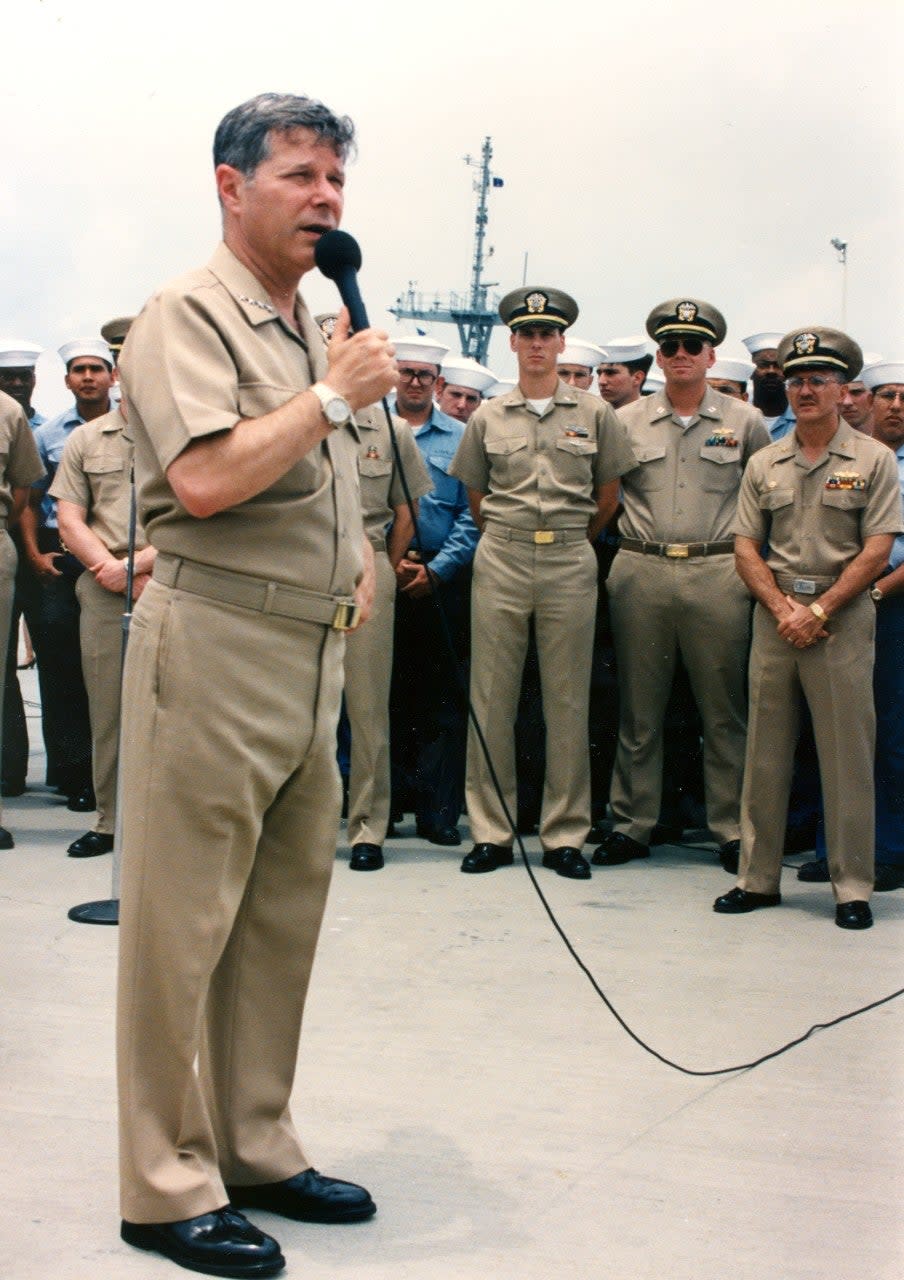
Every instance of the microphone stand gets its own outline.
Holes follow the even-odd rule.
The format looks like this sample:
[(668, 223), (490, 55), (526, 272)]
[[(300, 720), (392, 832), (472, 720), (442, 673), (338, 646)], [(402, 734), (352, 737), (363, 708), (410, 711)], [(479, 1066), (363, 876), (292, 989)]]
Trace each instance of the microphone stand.
[[(119, 766), (120, 754), (117, 760), (116, 809), (113, 858), (111, 898), (89, 902), (74, 906), (67, 913), (70, 920), (79, 923), (103, 925), (118, 925), (120, 872), (121, 864), (123, 771)], [(135, 551), (137, 523), (137, 502), (133, 457), (130, 462), (130, 509), (124, 609), (122, 616), (121, 662), (120, 681), (122, 685), (132, 612)], [(121, 728), (122, 718), (120, 713), (119, 738), (119, 750), (122, 745)]]

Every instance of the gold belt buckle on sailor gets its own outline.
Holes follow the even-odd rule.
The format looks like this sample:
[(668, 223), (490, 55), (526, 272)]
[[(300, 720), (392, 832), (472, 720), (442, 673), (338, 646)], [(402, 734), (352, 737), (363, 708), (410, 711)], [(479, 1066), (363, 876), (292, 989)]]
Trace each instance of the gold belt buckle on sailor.
[(533, 537), (534, 544), (543, 545), (551, 544), (555, 542), (555, 531), (551, 530), (539, 530), (534, 532)]
[(665, 551), (666, 558), (689, 558), (689, 548), (688, 544), (666, 544)]
[(332, 629), (346, 631), (354, 628), (358, 623), (360, 615), (360, 606), (356, 604), (343, 603), (337, 605), (331, 624)]

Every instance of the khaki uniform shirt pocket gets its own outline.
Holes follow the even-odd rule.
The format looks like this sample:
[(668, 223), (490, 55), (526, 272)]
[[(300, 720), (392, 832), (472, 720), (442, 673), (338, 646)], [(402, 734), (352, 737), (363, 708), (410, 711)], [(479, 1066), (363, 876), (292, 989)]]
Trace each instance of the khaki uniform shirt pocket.
[(638, 465), (628, 472), (625, 479), (627, 485), (645, 493), (663, 488), (666, 482), (666, 448), (665, 444), (647, 445), (639, 445), (631, 442)]
[(741, 455), (739, 446), (730, 447), (723, 445), (703, 445), (700, 449), (700, 457), (707, 465), (701, 466), (701, 488), (710, 492), (728, 492), (738, 487), (741, 472), (740, 467)]

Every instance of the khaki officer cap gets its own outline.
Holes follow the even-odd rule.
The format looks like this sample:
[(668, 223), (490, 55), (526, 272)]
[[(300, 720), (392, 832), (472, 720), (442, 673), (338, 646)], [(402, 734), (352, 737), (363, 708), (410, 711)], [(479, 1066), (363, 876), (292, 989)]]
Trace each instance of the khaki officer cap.
[(505, 295), (499, 304), (498, 311), (503, 323), (513, 331), (525, 325), (541, 325), (563, 331), (573, 325), (579, 314), (578, 304), (569, 295), (559, 290), (542, 286), (516, 288)]
[(652, 310), (646, 321), (647, 334), (658, 343), (669, 337), (697, 336), (717, 346), (724, 340), (727, 328), (724, 318), (716, 308), (707, 302), (686, 297), (668, 300), (660, 304)]
[(101, 335), (114, 353), (118, 355), (121, 350), (127, 335), (135, 317), (131, 316), (113, 318), (101, 327)]
[(783, 337), (778, 347), (777, 360), (786, 374), (807, 368), (827, 368), (842, 372), (846, 381), (856, 379), (863, 366), (863, 353), (858, 344), (840, 330), (823, 326), (810, 326), (792, 331)]

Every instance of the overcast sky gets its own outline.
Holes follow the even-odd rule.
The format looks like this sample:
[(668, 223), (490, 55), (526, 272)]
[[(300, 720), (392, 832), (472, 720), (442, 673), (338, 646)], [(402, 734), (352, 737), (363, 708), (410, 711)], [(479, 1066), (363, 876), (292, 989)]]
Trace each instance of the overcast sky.
[[(729, 0), (709, 5), (643, 0), (617, 5), (578, 0), (565, 4), (462, 0), (447, 8), (405, 1), (309, 5), (272, 0), (110, 5), (96, 0), (20, 0), (5, 23), (2, 117), (7, 162), (0, 186), (0, 211), (5, 232), (0, 333), (55, 347), (95, 331), (106, 318), (137, 310), (157, 284), (207, 260), (220, 232), (209, 155), (214, 128), (228, 108), (263, 90), (305, 92), (354, 117), (360, 154), (350, 167), (344, 224), (360, 241), (364, 255), (361, 284), (372, 322), (400, 328), (385, 310), (412, 280), (425, 293), (468, 290), (476, 195), (464, 160), (492, 136), (493, 170), (505, 183), (490, 195), (488, 276), (503, 292), (521, 283), (526, 256), (528, 281), (565, 288), (581, 306), (574, 335), (596, 341), (640, 330), (653, 303), (679, 293), (708, 299), (727, 315), (726, 355), (751, 331), (841, 321), (844, 270), (829, 242), (834, 235), (848, 241), (846, 329), (869, 351), (904, 357), (904, 104), (904, 6), (897, 0)], [(40, 361), (37, 405), (47, 413), (68, 403), (57, 359)], [(314, 274), (303, 287), (313, 310), (334, 306), (334, 287)], [(504, 335), (496, 331), (489, 361), (502, 377), (514, 368)], [(454, 346), (455, 329), (438, 326), (434, 335)]]

